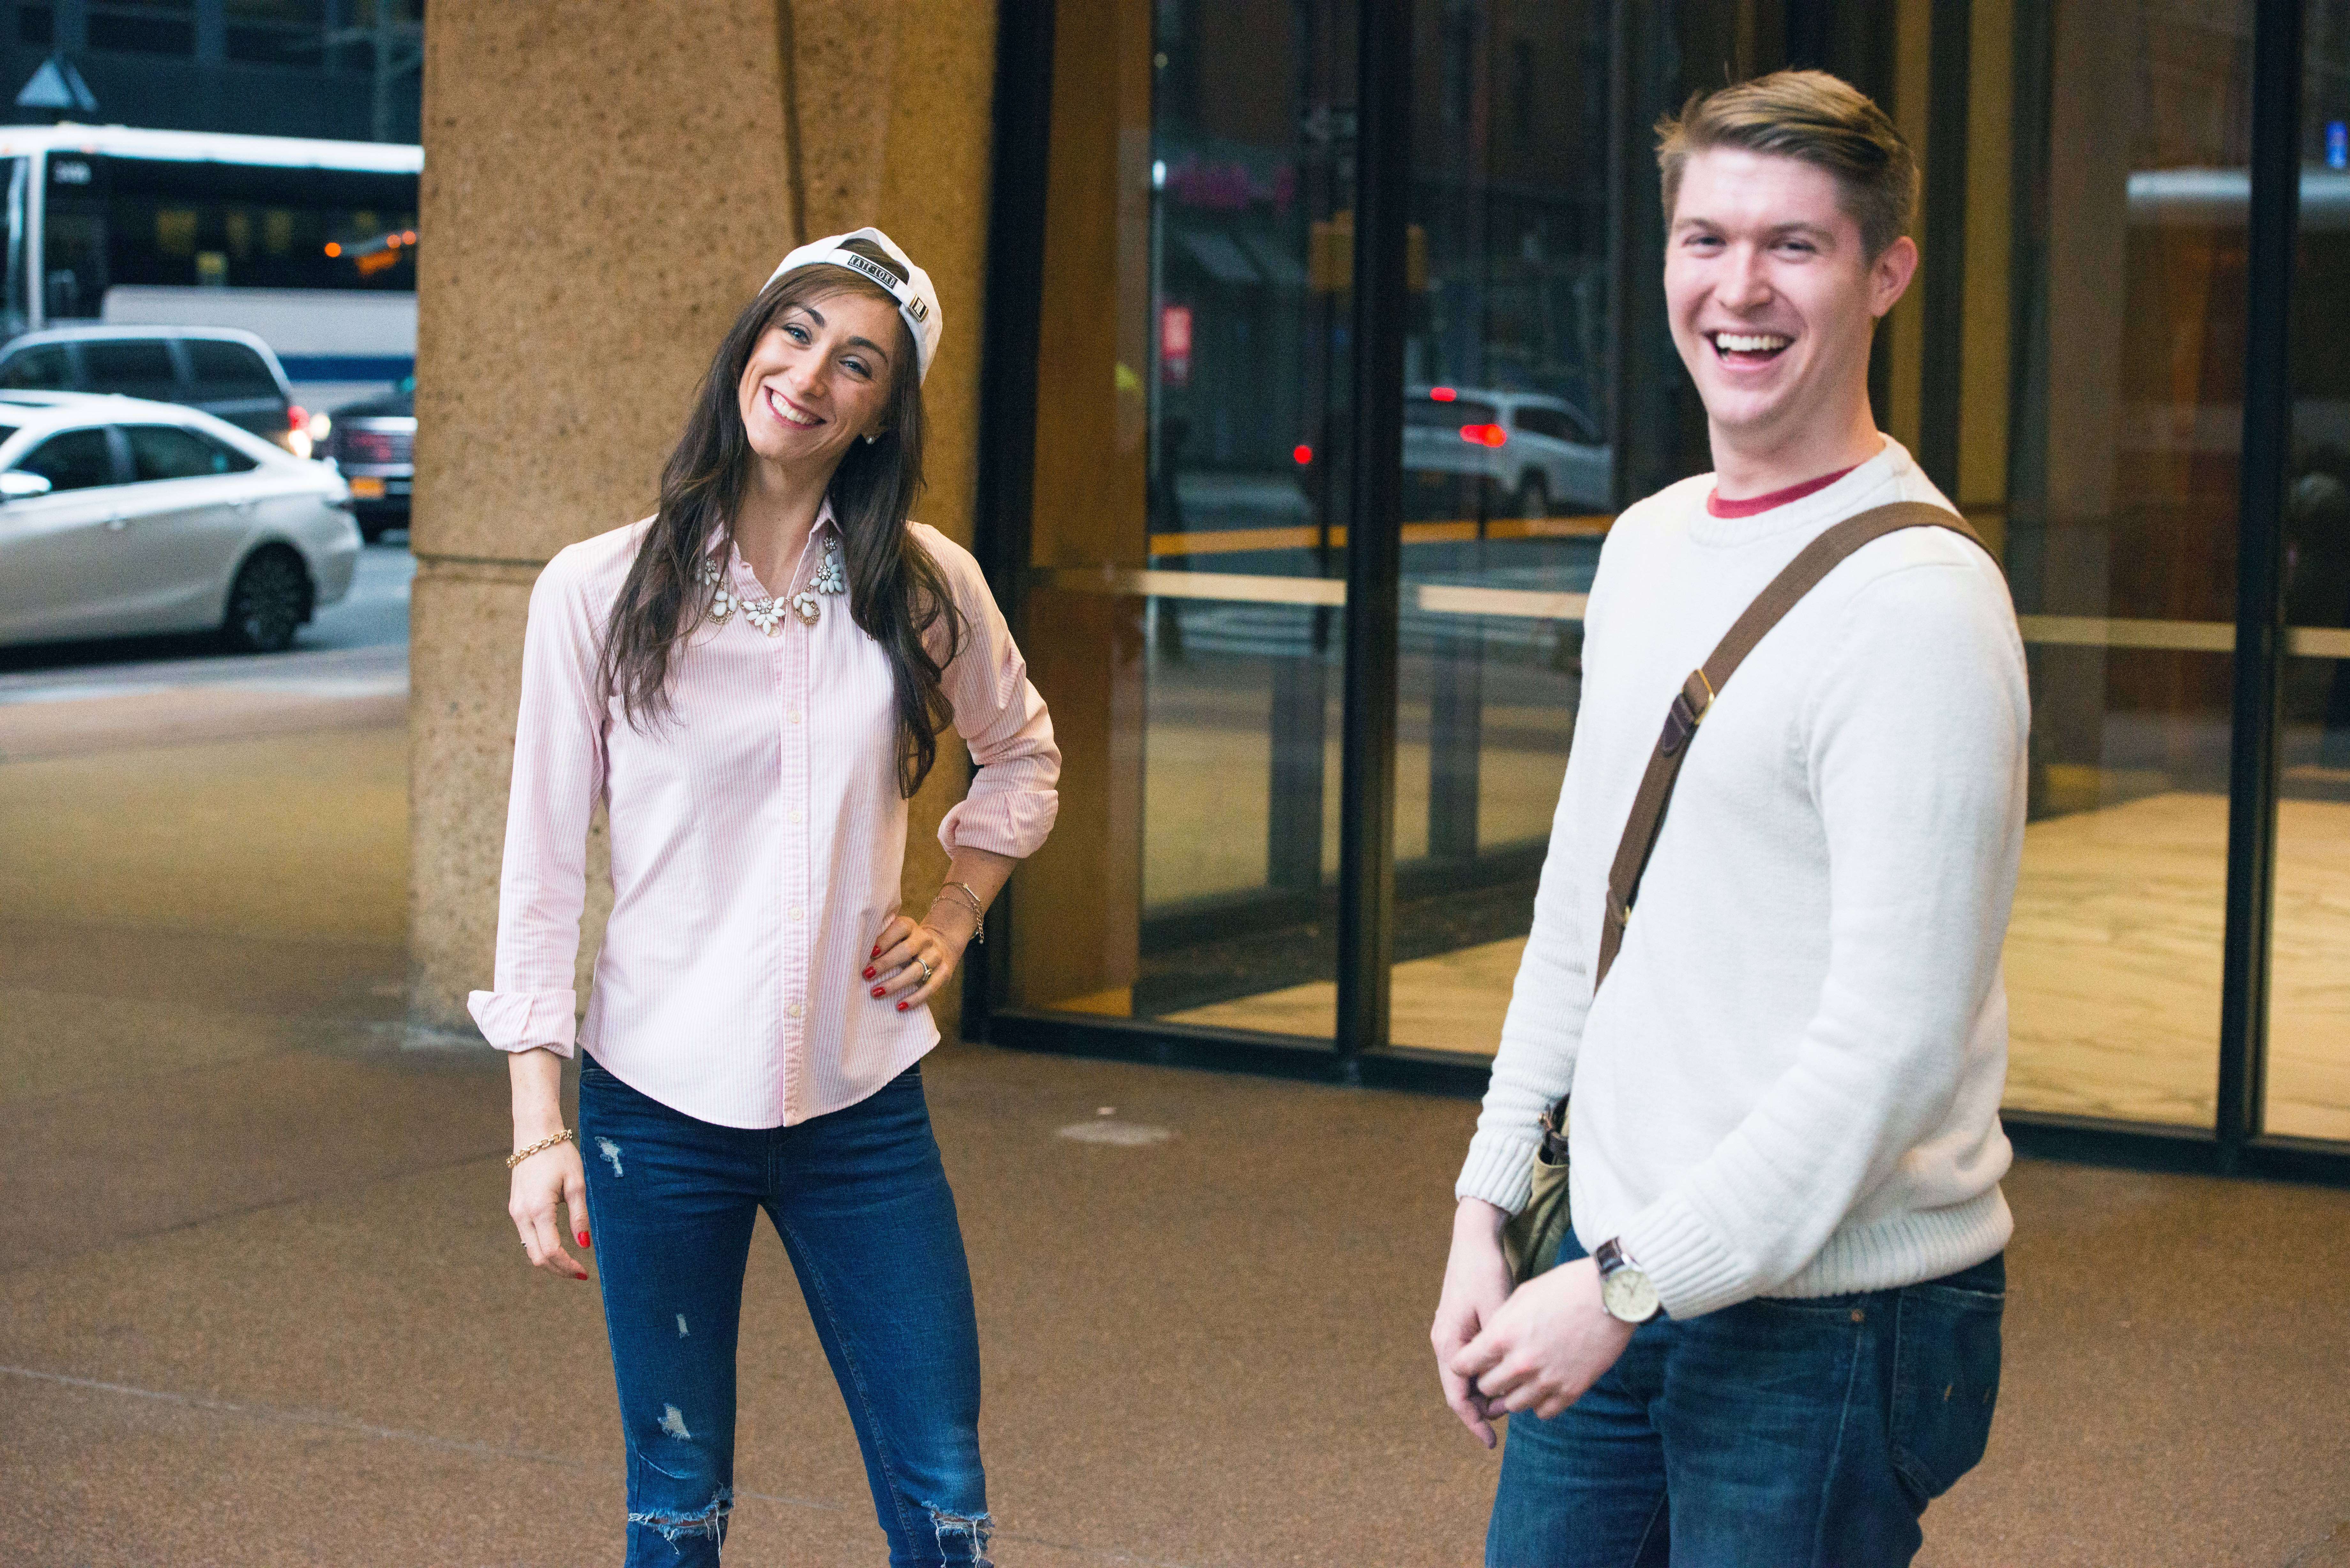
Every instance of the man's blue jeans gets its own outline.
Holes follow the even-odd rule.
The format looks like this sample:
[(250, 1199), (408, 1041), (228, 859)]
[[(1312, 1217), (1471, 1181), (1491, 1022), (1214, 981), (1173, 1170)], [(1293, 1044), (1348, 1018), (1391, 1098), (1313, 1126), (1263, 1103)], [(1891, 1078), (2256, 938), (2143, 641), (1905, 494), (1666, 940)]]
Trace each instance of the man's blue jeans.
[(916, 1067), (856, 1106), (786, 1128), (741, 1130), (697, 1121), (632, 1089), (590, 1059), (582, 1064), (579, 1119), (590, 1216), (628, 1455), (629, 1568), (716, 1563), (733, 1500), (737, 1336), (748, 1247), (762, 1208), (780, 1232), (855, 1427), (892, 1565), (985, 1563), (989, 1523), (976, 1429), (981, 1386), (975, 1315), (966, 1256)]
[[(1908, 1288), (1800, 1301), (1758, 1299), (1682, 1323), (1660, 1316), (1639, 1327), (1623, 1357), (1575, 1405), (1552, 1420), (1513, 1415), (1486, 1546), (1488, 1568), (1892, 1568), (1909, 1563), (1922, 1543), (1922, 1511), (1982, 1456), (2000, 1379), (2004, 1254), (1959, 1272)], [(1571, 1232), (1558, 1252), (1562, 1263), (1586, 1255)]]

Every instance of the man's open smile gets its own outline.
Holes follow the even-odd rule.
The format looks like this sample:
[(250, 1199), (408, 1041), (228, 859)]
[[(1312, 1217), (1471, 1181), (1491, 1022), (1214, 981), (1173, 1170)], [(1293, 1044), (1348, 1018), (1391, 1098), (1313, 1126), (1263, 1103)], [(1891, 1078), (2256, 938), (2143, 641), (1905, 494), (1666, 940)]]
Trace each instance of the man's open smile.
[(1768, 363), (1792, 344), (1793, 338), (1787, 335), (1770, 332), (1740, 333), (1724, 330), (1716, 330), (1705, 334), (1721, 362), (1735, 366), (1755, 366)]

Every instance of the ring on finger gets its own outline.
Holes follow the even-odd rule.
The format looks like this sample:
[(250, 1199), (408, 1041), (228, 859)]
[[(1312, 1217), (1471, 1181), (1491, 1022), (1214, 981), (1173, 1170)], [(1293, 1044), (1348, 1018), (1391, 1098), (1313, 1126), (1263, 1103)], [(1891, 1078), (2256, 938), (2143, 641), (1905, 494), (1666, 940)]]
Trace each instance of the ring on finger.
[(933, 977), (934, 971), (931, 965), (928, 961), (918, 955), (915, 961), (920, 965), (922, 971), (924, 984), (928, 984)]

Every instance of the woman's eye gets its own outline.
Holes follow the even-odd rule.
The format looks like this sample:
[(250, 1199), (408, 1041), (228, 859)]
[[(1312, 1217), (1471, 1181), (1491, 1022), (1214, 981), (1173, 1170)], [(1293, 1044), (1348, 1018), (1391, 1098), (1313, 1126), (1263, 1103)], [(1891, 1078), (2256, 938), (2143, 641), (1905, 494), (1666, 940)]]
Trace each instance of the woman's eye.
[(842, 361), (845, 368), (860, 376), (869, 376), (869, 369), (866, 363), (859, 358), (848, 358)]
[(786, 334), (795, 343), (806, 344), (808, 340), (808, 336), (804, 328), (796, 325), (788, 325), (784, 328)]

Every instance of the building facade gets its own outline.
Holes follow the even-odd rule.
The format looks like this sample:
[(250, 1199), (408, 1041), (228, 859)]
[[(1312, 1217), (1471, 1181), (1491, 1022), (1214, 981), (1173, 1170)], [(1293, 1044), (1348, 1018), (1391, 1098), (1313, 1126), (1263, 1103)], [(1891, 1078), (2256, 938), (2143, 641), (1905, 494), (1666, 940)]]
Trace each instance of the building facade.
[(57, 113), (12, 101), (52, 57), (70, 63), (95, 100), (95, 109), (78, 105), (63, 110), (66, 119), (151, 128), (412, 143), (419, 140), (418, 88), (423, 0), (0, 0), (0, 81), (7, 85), (9, 119), (41, 124)]
[[(2015, 593), (2034, 683), (2030, 828), (2007, 968), (2014, 1025), (2009, 1112), (2027, 1138), (2213, 1167), (2342, 1173), (2350, 1163), (2350, 0), (1069, 0), (979, 17), (925, 0), (861, 8), (744, 4), (606, 10), (604, 45), (655, 55), (593, 109), (569, 104), (588, 67), (521, 51), (538, 5), (432, 19), (426, 114), (425, 386), (436, 407), (419, 508), (417, 1012), (433, 1023), (485, 971), (522, 594), (551, 548), (640, 511), (707, 347), (789, 238), (878, 219), (941, 276), (951, 335), (934, 391), (951, 456), (924, 514), (980, 550), (1055, 713), (1066, 760), (1060, 828), (1015, 880), (965, 996), (964, 1031), (1005, 1045), (1473, 1090), (1495, 1041), (1573, 730), (1584, 598), (1605, 533), (1627, 503), (1706, 464), (1703, 422), (1664, 330), (1653, 123), (1696, 88), (1793, 63), (1830, 67), (1880, 98), (1924, 157), (1920, 279), (1882, 329), (1871, 380), (1880, 416), (1999, 551)], [(625, 354), (637, 399), (586, 416), (541, 389)], [(738, 112), (655, 132), (631, 114), (692, 82)], [(583, 288), (620, 308), (549, 331)], [(517, 265), (575, 245), (587, 266)]]

